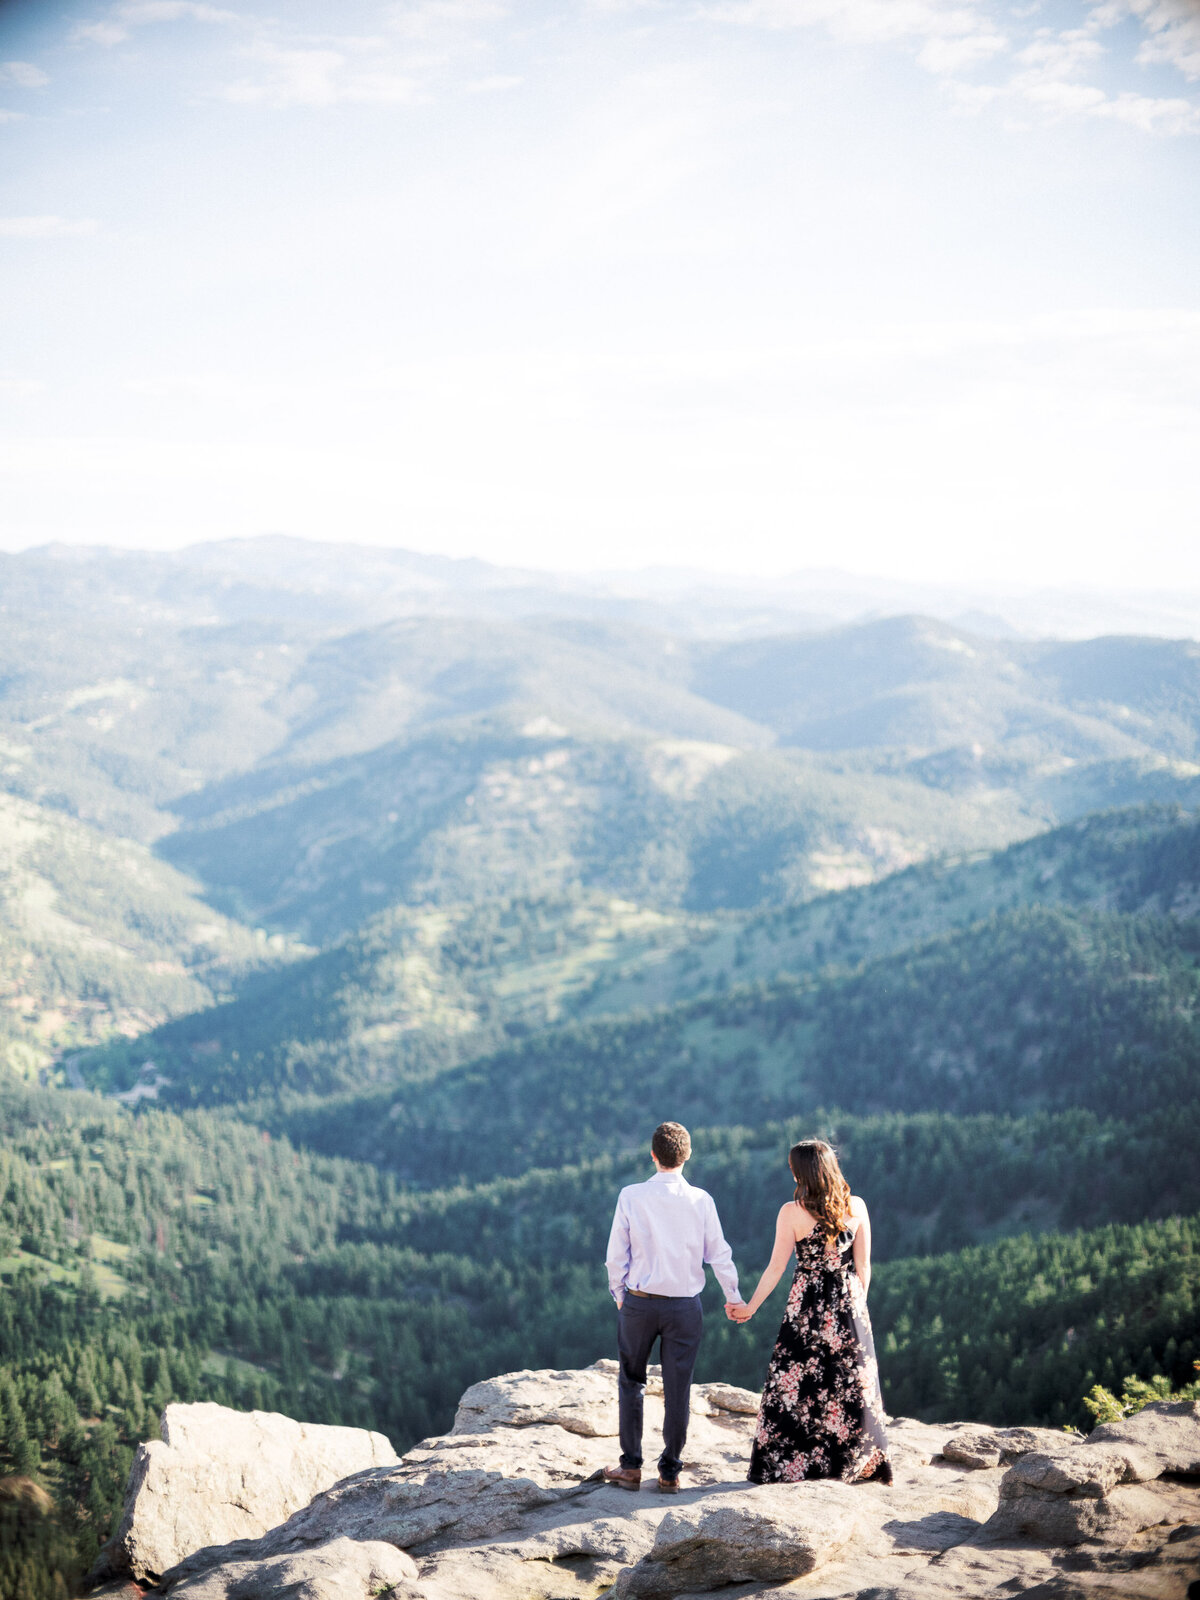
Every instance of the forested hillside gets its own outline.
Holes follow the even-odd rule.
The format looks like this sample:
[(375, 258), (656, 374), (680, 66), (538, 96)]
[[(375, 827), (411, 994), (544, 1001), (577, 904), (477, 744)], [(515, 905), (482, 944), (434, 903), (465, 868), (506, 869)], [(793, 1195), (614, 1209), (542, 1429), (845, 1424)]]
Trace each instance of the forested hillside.
[(576, 884), (659, 907), (705, 910), (780, 903), (867, 881), (936, 853), (991, 847), (1032, 832), (1040, 823), (1010, 797), (953, 796), (904, 774), (842, 773), (798, 752), (744, 750), (698, 741), (568, 737), (560, 725), (532, 718), (515, 727), (491, 718), (487, 723), (389, 743), (367, 754), (301, 768), (269, 769), (180, 802), (184, 826), (162, 843), (165, 856), (207, 883), (221, 907), (315, 942), (334, 938), (394, 902), (453, 904), (501, 895), (559, 895)]
[(502, 899), (450, 907), (395, 907), (315, 956), (271, 970), (240, 984), (237, 998), (88, 1055), (79, 1061), (91, 1084), (118, 1091), (148, 1080), (158, 1083), (158, 1097), (175, 1104), (238, 1100), (291, 1088), (326, 1095), (380, 1081), (421, 1078), (562, 1018), (614, 963), (675, 946), (705, 929), (706, 920), (580, 891), (552, 899)]
[[(81, 1061), (90, 1082), (125, 1090), (142, 1075), (171, 1078), (162, 1092), (174, 1103), (209, 1103), (286, 1092), (327, 1094), (443, 1068), (494, 1048), (508, 1037), (573, 1017), (628, 1017), (700, 994), (708, 1009), (730, 991), (794, 975), (846, 972), (874, 955), (910, 950), (936, 936), (1027, 907), (1118, 910), (1131, 937), (1161, 914), (1190, 925), (1200, 904), (1200, 824), (1175, 808), (1149, 808), (1102, 814), (1002, 851), (907, 869), (862, 889), (833, 893), (774, 912), (745, 915), (651, 910), (592, 891), (536, 900), (496, 898), (467, 906), (398, 909), (378, 916), (316, 957), (242, 986), (239, 1000), (217, 1012), (203, 1012)], [(747, 1008), (728, 996), (729, 1027), (749, 1027), (748, 1049), (759, 1049), (758, 1031), (779, 1032), (754, 998), (747, 1023), (732, 1021)], [(976, 939), (959, 947), (989, 992), (991, 956)], [(1067, 923), (1045, 923), (1039, 937), (1061, 943)], [(1005, 962), (1018, 961), (1019, 930), (1007, 940)], [(1190, 948), (1187, 929), (1167, 929), (1164, 938)], [(900, 968), (884, 965), (876, 981), (887, 984)], [(786, 1096), (802, 1092), (793, 1072), (783, 1088)], [(1019, 969), (1006, 981), (1013, 992), (1023, 982)]]
[(711, 919), (676, 949), (664, 945), (645, 957), (633, 955), (602, 972), (577, 1009), (588, 1014), (618, 1013), (671, 1002), (715, 988), (732, 976), (739, 983), (856, 964), (978, 921), (994, 913), (1047, 904), (1193, 918), (1200, 912), (1200, 825), (1193, 814), (1174, 806), (1140, 806), (1098, 813), (1001, 850), (962, 857), (946, 856), (895, 872), (876, 883), (739, 918)]
[(53, 809), (0, 793), (0, 1056), (11, 1070), (28, 1076), (47, 1070), (65, 1053), (111, 1037), (143, 1034), (168, 1017), (210, 1006), (252, 970), (281, 963), (297, 952), (286, 940), (249, 929), (217, 913), (199, 898), (199, 886), (131, 840), (104, 834)]
[[(635, 1142), (640, 1119), (661, 1120), (682, 1103), (701, 1124), (758, 1122), (832, 1106), (859, 1112), (941, 1110), (963, 1115), (1082, 1107), (1112, 1118), (1181, 1107), (1195, 1098), (1200, 1042), (1200, 933), (1190, 924), (1044, 908), (1002, 916), (845, 975), (815, 980), (783, 980), (702, 998), (648, 1015), (596, 1020), (537, 1035), (420, 1083), (363, 1099), (276, 1112), (296, 1135), (331, 1151), (357, 1150), (422, 1184), (450, 1174), (473, 1180), (555, 1162), (563, 1127), (572, 1127), (576, 1149), (589, 1156), (615, 1142)], [(493, 1137), (483, 1149), (464, 1136), (478, 1104), (487, 1104)], [(199, 1069), (190, 1086), (200, 1104), (219, 1098), (220, 1086)], [(304, 1090), (299, 1071), (279, 1087)]]
[[(764, 633), (734, 605), (719, 637), (665, 628), (672, 607), (557, 593), (533, 575), (361, 551), (338, 573), (327, 551), (268, 541), (154, 557), (38, 555), (0, 560), (12, 584), (0, 607), (0, 1279), (0, 1600), (66, 1600), (110, 1526), (131, 1452), (168, 1399), (206, 1398), (383, 1429), (400, 1448), (447, 1425), (464, 1386), (506, 1368), (586, 1364), (613, 1348), (602, 1256), (616, 1190), (647, 1172), (648, 1133), (665, 1116), (694, 1130), (693, 1179), (714, 1193), (744, 1276), (766, 1260), (793, 1139), (830, 1136), (873, 1214), (878, 1270), (871, 1294), (886, 1397), (894, 1410), (1088, 1427), (1085, 1392), (1134, 1373), (1185, 1382), (1200, 1351), (1200, 821), (1200, 653), (1186, 641), (997, 639), (917, 616)], [(758, 1387), (784, 1288), (748, 1329), (711, 1316), (699, 1375)]]
[[(112, 1520), (133, 1444), (154, 1431), (156, 1410), (169, 1398), (206, 1398), (384, 1429), (401, 1448), (449, 1423), (459, 1392), (475, 1379), (512, 1367), (586, 1363), (611, 1346), (611, 1308), (598, 1265), (616, 1188), (646, 1167), (634, 1152), (579, 1167), (565, 1129), (562, 1168), (496, 1184), (407, 1194), (373, 1165), (317, 1158), (236, 1122), (147, 1112), (138, 1117), (88, 1097), (12, 1088), (4, 1095), (0, 1196), (8, 1237), (0, 1243), (7, 1286), (0, 1308), (0, 1465), (51, 1490), (56, 1510), (9, 1491), (10, 1573), (80, 1573)], [(937, 1117), (832, 1120), (856, 1186), (873, 1197), (883, 1264), (873, 1291), (885, 1384), (894, 1407), (945, 1416), (957, 1410), (988, 1419), (1087, 1423), (1080, 1400), (1093, 1383), (1156, 1370), (1183, 1382), (1197, 1350), (1197, 1223), (1108, 1228), (1096, 1234), (1012, 1239), (926, 1260), (885, 1263), (894, 1250), (945, 1249), (1003, 1230), (1197, 1206), (1196, 1110), (1188, 1127), (1149, 1117), (1132, 1131), (1082, 1115), (1015, 1121)], [(693, 1176), (717, 1197), (744, 1276), (751, 1279), (769, 1251), (773, 1210), (787, 1194), (786, 1144), (812, 1120), (776, 1128), (697, 1132)], [(699, 1376), (756, 1385), (775, 1329), (771, 1307), (746, 1331), (711, 1316)]]

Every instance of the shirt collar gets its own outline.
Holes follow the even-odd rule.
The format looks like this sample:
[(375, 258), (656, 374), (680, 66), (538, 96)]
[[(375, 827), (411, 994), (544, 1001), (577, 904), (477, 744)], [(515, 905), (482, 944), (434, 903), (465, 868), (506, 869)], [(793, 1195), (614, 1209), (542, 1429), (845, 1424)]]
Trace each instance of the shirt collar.
[(656, 1171), (649, 1182), (682, 1183), (687, 1183), (682, 1172), (678, 1170), (660, 1172)]

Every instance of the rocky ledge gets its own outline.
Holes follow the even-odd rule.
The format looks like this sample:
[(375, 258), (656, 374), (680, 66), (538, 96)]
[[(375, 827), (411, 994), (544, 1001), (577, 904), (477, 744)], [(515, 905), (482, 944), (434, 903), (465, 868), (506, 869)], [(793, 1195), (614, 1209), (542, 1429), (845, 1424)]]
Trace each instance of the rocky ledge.
[[(598, 1482), (598, 1470), (616, 1459), (616, 1363), (602, 1360), (585, 1371), (514, 1372), (467, 1390), (450, 1434), (424, 1441), (399, 1460), (381, 1435), (202, 1405), (167, 1407), (160, 1441), (141, 1446), (133, 1467), (122, 1522), (92, 1576), (100, 1594), (154, 1594), (186, 1600), (661, 1600), (724, 1590), (729, 1598), (784, 1593), (792, 1600), (940, 1600), (1025, 1595), (1034, 1600), (1198, 1600), (1200, 1586), (1200, 1404), (1160, 1403), (1082, 1438), (1046, 1430), (890, 1422), (893, 1485), (818, 1482), (752, 1487), (744, 1479), (758, 1396), (721, 1384), (696, 1385), (683, 1493), (661, 1497), (652, 1476), (637, 1495)], [(652, 1377), (647, 1398), (647, 1440), (661, 1427), (661, 1388)]]

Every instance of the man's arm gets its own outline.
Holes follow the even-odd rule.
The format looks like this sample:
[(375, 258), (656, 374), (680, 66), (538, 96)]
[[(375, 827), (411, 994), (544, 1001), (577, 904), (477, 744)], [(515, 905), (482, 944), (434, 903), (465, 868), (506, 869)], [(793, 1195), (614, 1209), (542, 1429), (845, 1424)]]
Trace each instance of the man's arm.
[(629, 1220), (623, 1202), (623, 1196), (619, 1196), (609, 1237), (606, 1259), (610, 1291), (618, 1307), (622, 1305), (625, 1296), (631, 1259)]
[(711, 1265), (724, 1292), (726, 1304), (739, 1304), (742, 1300), (738, 1284), (738, 1273), (733, 1263), (732, 1252), (724, 1237), (715, 1204), (711, 1197), (707, 1197), (705, 1221), (704, 1262)]

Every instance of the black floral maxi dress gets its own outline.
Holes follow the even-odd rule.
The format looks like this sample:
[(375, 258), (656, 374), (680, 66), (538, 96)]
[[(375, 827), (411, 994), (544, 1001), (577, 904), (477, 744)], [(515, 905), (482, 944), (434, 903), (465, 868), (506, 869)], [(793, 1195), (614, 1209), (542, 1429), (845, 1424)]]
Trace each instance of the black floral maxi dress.
[(796, 1245), (797, 1263), (785, 1315), (767, 1373), (748, 1476), (756, 1484), (832, 1478), (854, 1483), (871, 1478), (891, 1482), (885, 1418), (866, 1298), (852, 1262), (853, 1230), (832, 1236), (819, 1227)]

